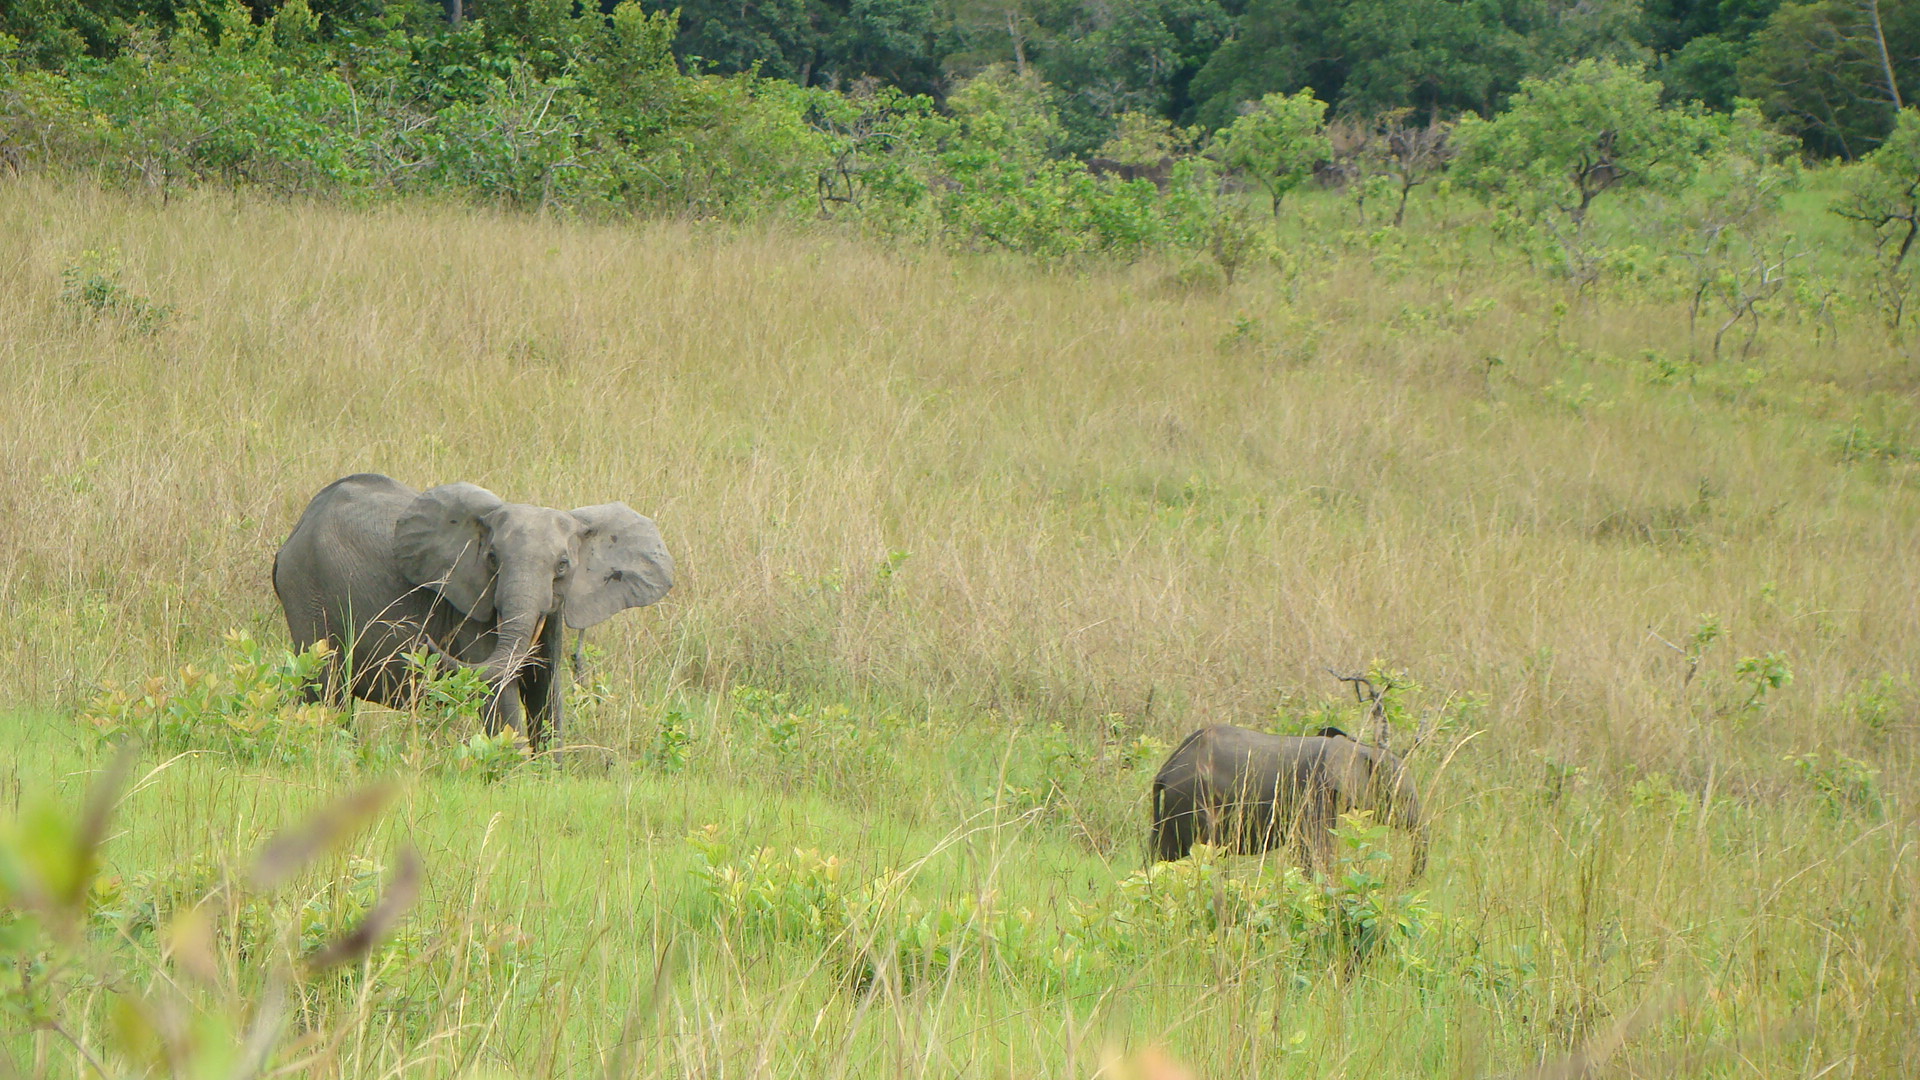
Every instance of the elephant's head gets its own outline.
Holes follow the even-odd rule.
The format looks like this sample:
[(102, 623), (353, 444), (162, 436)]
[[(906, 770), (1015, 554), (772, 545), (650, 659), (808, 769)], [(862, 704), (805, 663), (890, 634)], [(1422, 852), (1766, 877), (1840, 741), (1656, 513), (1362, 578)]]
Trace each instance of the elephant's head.
[(1413, 838), (1413, 860), (1408, 870), (1417, 878), (1427, 871), (1427, 816), (1421, 807), (1421, 797), (1405, 761), (1385, 749), (1355, 744), (1354, 768), (1337, 780), (1347, 801), (1358, 807), (1373, 807), (1383, 821), (1395, 828), (1405, 828)]
[(1413, 839), (1413, 852), (1410, 867), (1411, 877), (1417, 879), (1423, 874), (1427, 862), (1428, 830), (1419, 796), (1410, 771), (1403, 760), (1384, 748), (1359, 747), (1368, 764), (1367, 773), (1368, 794), (1363, 804), (1379, 808), (1386, 824), (1407, 830)]
[(502, 683), (523, 664), (545, 619), (560, 616), (571, 629), (588, 628), (627, 608), (653, 604), (670, 591), (674, 565), (653, 522), (618, 502), (566, 511), (508, 502), (469, 482), (434, 487), (419, 495), (395, 525), (395, 549), (404, 575), (416, 585), (432, 587), (471, 620), (495, 623), (498, 646), (482, 666), (489, 682)]

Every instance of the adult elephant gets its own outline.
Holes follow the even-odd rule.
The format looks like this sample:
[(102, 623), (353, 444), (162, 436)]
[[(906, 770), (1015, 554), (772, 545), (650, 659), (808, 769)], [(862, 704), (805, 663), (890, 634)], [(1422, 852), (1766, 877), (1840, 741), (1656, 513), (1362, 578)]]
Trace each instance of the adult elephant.
[(1169, 755), (1152, 784), (1152, 845), (1154, 861), (1183, 858), (1197, 841), (1218, 845), (1249, 855), (1287, 846), (1302, 853), (1309, 871), (1332, 869), (1332, 829), (1341, 814), (1354, 809), (1373, 809), (1392, 825), (1408, 830), (1415, 838), (1411, 874), (1417, 879), (1425, 869), (1428, 835), (1415, 786), (1402, 761), (1384, 749), (1362, 745), (1334, 727), (1305, 737), (1279, 736), (1229, 725), (1216, 725), (1193, 732)]
[(653, 522), (618, 502), (567, 511), (508, 502), (472, 483), (452, 483), (419, 492), (381, 474), (357, 474), (335, 481), (317, 493), (274, 559), (274, 585), (297, 649), (325, 640), (334, 646), (323, 689), (338, 703), (350, 695), (396, 708), (410, 707), (417, 688), (404, 653), (427, 651), (445, 668), (474, 668), (492, 688), (483, 716), (490, 734), (507, 725), (524, 732), (535, 749), (560, 735), (564, 715), (563, 626), (584, 630), (624, 609), (654, 604), (673, 586), (673, 563)]

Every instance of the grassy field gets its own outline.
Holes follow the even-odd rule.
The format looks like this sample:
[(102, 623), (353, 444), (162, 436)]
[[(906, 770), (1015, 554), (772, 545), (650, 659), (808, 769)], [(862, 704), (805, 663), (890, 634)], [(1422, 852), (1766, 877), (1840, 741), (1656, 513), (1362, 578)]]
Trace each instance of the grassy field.
[[(0, 804), (78, 798), (106, 754), (74, 712), (100, 687), (222, 665), (228, 629), (285, 643), (268, 576), (273, 551), (314, 491), (344, 473), (379, 470), (416, 486), (466, 478), (512, 499), (565, 507), (621, 499), (658, 521), (681, 571), (667, 601), (607, 623), (572, 737), (590, 747), (504, 775), (451, 765), (464, 735), (366, 709), (326, 753), (146, 755), (107, 847), (106, 928), (142, 974), (74, 990), (67, 1024), (0, 1038), (19, 1070), (90, 1076), (80, 1045), (108, 1042), (115, 993), (207, 1016), (255, 1008), (272, 958), (363, 910), (407, 843), (426, 867), (421, 904), (366, 967), (305, 980), (274, 1067), (296, 1076), (1141, 1076), (1134, 1055), (1156, 1045), (1199, 1076), (1481, 1076), (1533, 1070), (1582, 1052), (1607, 1076), (1878, 1077), (1920, 1072), (1920, 882), (1915, 841), (1920, 411), (1914, 353), (1857, 303), (1783, 305), (1747, 353), (1713, 361), (1678, 292), (1643, 283), (1572, 291), (1501, 249), (1471, 213), (1379, 236), (1340, 231), (1334, 200), (1299, 208), (1281, 266), (1223, 284), (1171, 262), (1061, 268), (745, 228), (570, 223), (419, 206), (355, 212), (197, 194), (164, 205), (19, 178), (0, 188), (0, 598), (12, 618), (0, 664)], [(1380, 890), (1420, 931), (1359, 967), (1242, 925), (1120, 932), (1144, 855), (1147, 783), (1167, 745), (1207, 721), (1291, 730), (1360, 714), (1326, 669), (1380, 665), (1416, 680), (1397, 704), (1440, 730), (1412, 759), (1436, 819), (1424, 896)], [(209, 978), (188, 980), (172, 925), (276, 830), (343, 789), (396, 773), (402, 785), (389, 811), (275, 899), (226, 897)], [(730, 867), (764, 886), (774, 917), (729, 905), (711, 873)], [(860, 968), (880, 952), (938, 962)]]

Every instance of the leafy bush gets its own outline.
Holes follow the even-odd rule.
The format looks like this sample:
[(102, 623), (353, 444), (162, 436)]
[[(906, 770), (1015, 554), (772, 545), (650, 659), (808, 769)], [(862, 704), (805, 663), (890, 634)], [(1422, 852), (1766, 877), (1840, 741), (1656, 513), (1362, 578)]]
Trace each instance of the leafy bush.
[(736, 686), (730, 692), (736, 744), (765, 755), (768, 780), (786, 787), (807, 783), (850, 794), (869, 795), (872, 787), (885, 781), (892, 768), (892, 756), (875, 729), (895, 721), (887, 717), (861, 717), (843, 703), (820, 705), (794, 702), (789, 694), (748, 686)]
[(1886, 813), (1885, 798), (1880, 789), (1877, 771), (1864, 762), (1842, 753), (1835, 752), (1824, 756), (1818, 753), (1788, 754), (1785, 759), (1793, 765), (1801, 780), (1810, 787), (1826, 810), (1838, 814), (1856, 812), (1878, 819)]
[(1332, 153), (1323, 123), (1327, 106), (1306, 89), (1291, 95), (1275, 93), (1249, 104), (1233, 122), (1219, 132), (1207, 153), (1228, 168), (1241, 172), (1268, 193), (1273, 214), (1278, 215), (1282, 198), (1310, 178), (1314, 166)]
[(669, 776), (685, 769), (693, 739), (690, 729), (690, 719), (686, 712), (677, 708), (670, 708), (663, 713), (655, 733), (644, 754), (644, 758), (649, 766)]
[(712, 919), (727, 931), (761, 942), (794, 944), (827, 952), (835, 968), (857, 984), (881, 976), (909, 982), (936, 977), (956, 965), (971, 964), (1014, 978), (1053, 986), (1110, 965), (1223, 948), (1250, 950), (1296, 965), (1336, 962), (1348, 973), (1378, 954), (1412, 962), (1411, 950), (1430, 918), (1424, 895), (1392, 892), (1387, 885), (1386, 827), (1357, 812), (1336, 828), (1337, 870), (1324, 883), (1310, 880), (1296, 867), (1277, 868), (1264, 859), (1249, 873), (1216, 848), (1198, 844), (1188, 859), (1161, 863), (1122, 879), (1110, 896), (1070, 903), (1065, 925), (1027, 908), (1006, 908), (993, 893), (927, 901), (907, 894), (911, 874), (889, 869), (866, 879), (852, 877), (842, 859), (809, 848), (783, 853), (765, 847), (737, 854), (713, 825), (687, 838), (697, 857), (691, 875)]
[(1908, 257), (1920, 232), (1920, 110), (1910, 107), (1900, 110), (1893, 131), (1884, 142), (1849, 172), (1845, 194), (1834, 212), (1854, 222), (1872, 238), (1876, 253), (1873, 289), (1884, 319), (1891, 326), (1900, 326), (1915, 283)]
[(81, 260), (63, 270), (61, 300), (78, 312), (94, 319), (109, 318), (140, 334), (152, 334), (164, 328), (173, 315), (173, 306), (155, 302), (131, 292), (121, 283), (117, 253), (102, 253), (90, 250), (84, 253)]
[(936, 978), (964, 962), (985, 965), (1015, 977), (1054, 982), (1084, 970), (1085, 958), (1072, 939), (1049, 927), (1030, 909), (1006, 910), (994, 895), (964, 896), (928, 903), (905, 894), (911, 875), (891, 869), (857, 883), (839, 858), (806, 848), (783, 854), (766, 847), (735, 856), (714, 825), (688, 838), (698, 857), (692, 873), (699, 893), (711, 906), (712, 918), (727, 930), (761, 942), (798, 944), (825, 953), (831, 968), (856, 987), (879, 977), (909, 984)]
[(353, 739), (338, 711), (305, 701), (306, 687), (321, 675), (331, 648), (323, 641), (300, 653), (270, 653), (244, 631), (230, 629), (225, 636), (225, 650), (215, 670), (186, 665), (170, 676), (154, 676), (134, 686), (102, 689), (78, 712), (77, 721), (104, 741), (120, 743), (131, 736), (171, 754), (191, 750), (215, 750), (241, 761), (290, 764), (350, 753)]
[(208, 15), (182, 10), (177, 31), (163, 39), (152, 31), (136, 31), (114, 59), (81, 67), (70, 77), (69, 90), (76, 105), (104, 122), (93, 152), (110, 177), (138, 182), (163, 194), (174, 186), (204, 181), (255, 184), (279, 190), (328, 191), (364, 184), (367, 172), (358, 152), (355, 92), (332, 67), (314, 63), (305, 44), (311, 37), (315, 19), (303, 0), (292, 0), (262, 26), (253, 26), (248, 9), (236, 3), (208, 6)]
[(496, 734), (490, 735), (483, 732), (476, 732), (463, 741), (454, 744), (436, 763), (438, 771), (471, 776), (485, 783), (497, 783), (529, 761), (531, 756), (525, 736), (519, 731), (504, 727)]
[(1137, 956), (1180, 942), (1216, 947), (1227, 943), (1277, 955), (1295, 964), (1336, 959), (1351, 969), (1380, 952), (1405, 957), (1409, 946), (1420, 936), (1429, 916), (1424, 894), (1401, 894), (1388, 890), (1387, 826), (1372, 823), (1369, 811), (1346, 814), (1335, 830), (1336, 867), (1326, 881), (1311, 880), (1297, 867), (1262, 859), (1251, 873), (1241, 872), (1222, 849), (1199, 843), (1186, 859), (1157, 863), (1122, 880), (1111, 902), (1075, 907), (1081, 934), (1112, 955)]
[(1637, 67), (1585, 59), (1554, 78), (1524, 80), (1507, 111), (1490, 120), (1467, 116), (1453, 132), (1460, 149), (1455, 168), (1459, 179), (1534, 222), (1562, 216), (1577, 231), (1585, 224), (1591, 203), (1602, 193), (1621, 185), (1676, 189), (1689, 179), (1721, 135), (1717, 124), (1691, 112), (1661, 105), (1659, 85)]
[[(210, 750), (244, 763), (283, 765), (318, 763), (342, 770), (379, 763), (471, 776), (490, 783), (500, 781), (529, 763), (531, 755), (523, 734), (508, 728), (492, 736), (478, 730), (491, 688), (474, 668), (442, 671), (431, 653), (405, 654), (417, 692), (398, 738), (357, 740), (347, 712), (306, 700), (327, 673), (331, 648), (324, 640), (299, 653), (267, 650), (242, 630), (229, 630), (219, 655), (205, 669), (189, 663), (170, 675), (155, 676), (129, 686), (104, 688), (76, 713), (75, 721), (103, 742), (117, 744), (133, 739), (167, 753)], [(419, 732), (457, 732), (450, 746), (405, 745)]]

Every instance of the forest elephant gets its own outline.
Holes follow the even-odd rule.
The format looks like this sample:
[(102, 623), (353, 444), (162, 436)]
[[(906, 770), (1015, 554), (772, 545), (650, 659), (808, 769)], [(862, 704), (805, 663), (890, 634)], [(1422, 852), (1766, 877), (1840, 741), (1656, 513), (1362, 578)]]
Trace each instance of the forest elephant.
[(1417, 879), (1425, 869), (1428, 832), (1415, 786), (1402, 761), (1384, 749), (1362, 745), (1334, 727), (1303, 737), (1278, 736), (1225, 724), (1195, 730), (1171, 753), (1152, 783), (1152, 861), (1184, 858), (1196, 842), (1218, 845), (1240, 853), (1257, 854), (1285, 846), (1303, 855), (1309, 872), (1332, 870), (1332, 829), (1341, 814), (1354, 809), (1371, 809), (1390, 825), (1408, 830), (1414, 839), (1411, 875)]
[(273, 580), (294, 645), (302, 650), (322, 640), (334, 646), (322, 684), (310, 689), (337, 703), (349, 695), (395, 708), (409, 708), (418, 689), (405, 654), (427, 652), (441, 671), (468, 668), (480, 673), (491, 689), (483, 713), (489, 734), (507, 726), (522, 730), (535, 750), (562, 733), (566, 679), (563, 662), (563, 627), (584, 630), (627, 608), (654, 604), (672, 588), (674, 567), (654, 522), (617, 501), (568, 511), (508, 502), (472, 483), (451, 483), (419, 492), (381, 474), (357, 474), (335, 481), (317, 493), (274, 559)]

